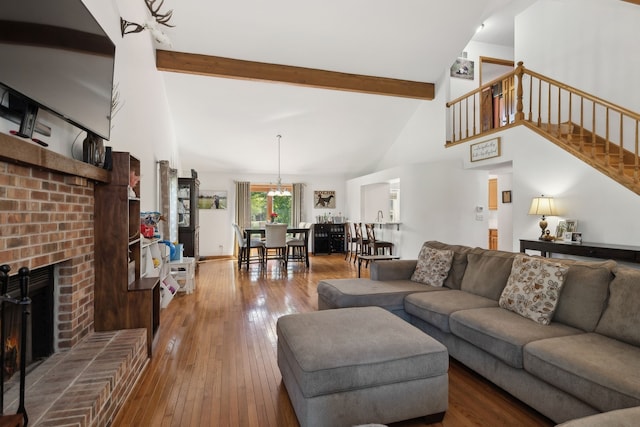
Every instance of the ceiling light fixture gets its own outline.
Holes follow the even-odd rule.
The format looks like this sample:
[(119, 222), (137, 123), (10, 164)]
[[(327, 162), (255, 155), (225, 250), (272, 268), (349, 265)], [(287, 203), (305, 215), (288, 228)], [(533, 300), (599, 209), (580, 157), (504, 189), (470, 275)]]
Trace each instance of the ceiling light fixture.
[(281, 135), (277, 135), (278, 151), (278, 175), (277, 186), (276, 190), (272, 189), (266, 194), (271, 197), (276, 196), (291, 196), (291, 192), (286, 189), (282, 189), (280, 170), (280, 143)]
[(475, 33), (477, 34), (478, 33), (484, 29), (485, 25), (483, 22), (480, 26), (478, 26)]

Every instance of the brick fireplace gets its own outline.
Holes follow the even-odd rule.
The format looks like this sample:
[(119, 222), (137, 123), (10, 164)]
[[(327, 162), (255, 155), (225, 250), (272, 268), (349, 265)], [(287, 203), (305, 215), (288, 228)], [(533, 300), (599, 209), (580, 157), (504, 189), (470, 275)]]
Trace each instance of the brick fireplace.
[[(94, 187), (111, 180), (108, 172), (44, 149), (24, 140), (0, 133), (0, 265), (7, 264), (11, 267), (10, 275), (14, 276), (22, 266), (34, 270), (50, 265), (53, 270), (53, 354), (28, 374), (26, 384), (26, 409), (29, 416), (29, 425), (35, 427), (49, 425), (106, 426), (111, 424), (148, 363), (146, 329), (135, 329), (98, 333), (94, 331), (94, 289), (95, 285), (94, 254)], [(11, 387), (4, 393), (5, 413), (16, 413), (19, 387)]]
[(65, 175), (56, 172), (39, 170), (32, 167), (0, 161), (0, 264), (10, 264), (12, 276), (19, 268), (25, 266), (32, 269), (55, 264), (54, 350), (69, 349), (93, 331), (93, 309), (94, 279), (93, 254), (94, 243), (93, 228), (94, 184), (85, 178)]

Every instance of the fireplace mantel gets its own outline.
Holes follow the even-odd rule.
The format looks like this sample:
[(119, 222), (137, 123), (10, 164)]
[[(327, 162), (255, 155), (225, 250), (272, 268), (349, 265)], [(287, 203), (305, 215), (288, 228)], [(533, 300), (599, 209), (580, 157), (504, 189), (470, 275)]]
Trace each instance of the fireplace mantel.
[(20, 138), (2, 133), (0, 133), (0, 159), (7, 161), (28, 165), (52, 171), (85, 178), (99, 182), (107, 183), (111, 180), (109, 171), (94, 166), (62, 155), (43, 148)]

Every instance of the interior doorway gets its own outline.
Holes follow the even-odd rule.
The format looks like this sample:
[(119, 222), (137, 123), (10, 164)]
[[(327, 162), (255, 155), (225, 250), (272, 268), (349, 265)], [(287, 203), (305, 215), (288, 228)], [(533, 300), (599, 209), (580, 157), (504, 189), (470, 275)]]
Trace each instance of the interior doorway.
[(515, 101), (515, 90), (513, 78), (499, 79), (514, 70), (514, 61), (496, 58), (484, 57), (480, 56), (479, 81), (480, 86), (487, 85), (480, 93), (480, 104), (481, 130), (485, 132), (495, 128), (499, 128), (511, 122), (514, 113)]
[(513, 70), (514, 66), (514, 60), (509, 60), (480, 56), (479, 59), (480, 64), (479, 81), (480, 86), (497, 78)]
[(513, 251), (513, 227), (512, 194), (511, 190), (512, 186), (512, 166), (510, 164), (497, 167), (489, 171), (488, 177), (489, 181), (488, 189), (494, 192), (495, 202), (495, 209), (489, 209), (488, 234), (488, 248), (495, 249)]

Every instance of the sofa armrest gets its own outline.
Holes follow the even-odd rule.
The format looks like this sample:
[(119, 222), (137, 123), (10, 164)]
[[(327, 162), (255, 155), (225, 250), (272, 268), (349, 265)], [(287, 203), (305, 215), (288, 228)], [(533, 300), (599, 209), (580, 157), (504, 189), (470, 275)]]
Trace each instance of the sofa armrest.
[(370, 276), (371, 280), (383, 281), (392, 280), (409, 280), (415, 270), (417, 260), (383, 260), (370, 263), (371, 270), (370, 271)]

